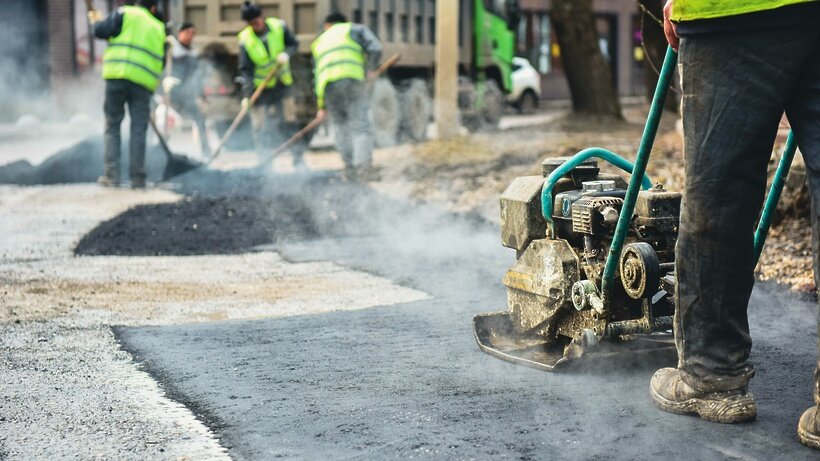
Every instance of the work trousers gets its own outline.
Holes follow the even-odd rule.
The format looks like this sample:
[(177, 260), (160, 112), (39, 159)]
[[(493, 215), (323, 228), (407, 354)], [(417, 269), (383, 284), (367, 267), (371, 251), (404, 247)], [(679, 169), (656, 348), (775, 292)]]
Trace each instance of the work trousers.
[(200, 108), (198, 96), (183, 86), (182, 88), (174, 88), (170, 94), (171, 106), (183, 116), (191, 118), (196, 125), (199, 133), (201, 148), (203, 155), (207, 157), (211, 154), (210, 144), (207, 137), (206, 128), (206, 119)]
[(325, 90), (325, 105), (329, 114), (335, 137), (335, 143), (342, 155), (345, 164), (345, 168), (349, 170), (369, 166), (372, 161), (373, 139), (370, 106), (365, 83), (354, 79), (343, 79), (328, 84)]
[[(811, 195), (815, 280), (820, 274), (817, 260), (820, 226), (820, 27), (792, 27), (681, 37), (679, 67), (681, 75), (685, 168), (685, 180), (680, 227), (676, 250), (677, 300), (675, 334), (683, 380), (694, 389), (702, 391), (723, 391), (744, 387), (755, 373), (748, 360), (751, 347), (747, 310), (754, 280), (753, 234), (766, 191), (767, 169), (780, 120), (784, 111), (790, 121), (806, 164)], [(820, 392), (820, 372), (815, 371), (815, 390)]]
[(272, 88), (264, 90), (255, 104), (250, 111), (252, 129), (255, 147), (260, 160), (268, 159), (272, 150), (282, 144), (297, 131), (296, 122), (296, 110), (295, 101), (290, 88), (280, 84)]
[(125, 114), (125, 105), (127, 104), (131, 122), (130, 128), (129, 173), (132, 183), (145, 184), (145, 163), (146, 133), (150, 115), (150, 100), (153, 93), (142, 86), (127, 80), (106, 80), (104, 110), (105, 115), (104, 158), (104, 175), (115, 183), (119, 181), (119, 168), (121, 153), (121, 124)]

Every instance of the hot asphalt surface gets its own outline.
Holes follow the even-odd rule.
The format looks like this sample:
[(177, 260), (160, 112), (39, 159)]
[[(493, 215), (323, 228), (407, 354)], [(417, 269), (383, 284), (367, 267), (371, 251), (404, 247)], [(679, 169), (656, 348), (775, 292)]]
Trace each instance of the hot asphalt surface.
[(754, 347), (752, 360), (759, 369), (751, 387), (758, 401), (758, 420), (748, 425), (723, 426), (690, 417), (667, 414), (655, 409), (648, 394), (649, 379), (659, 363), (625, 369), (616, 365), (549, 374), (508, 364), (479, 351), (472, 337), (471, 320), (474, 313), (506, 309), (505, 292), (500, 280), (515, 256), (500, 246), (496, 227), (468, 218), (453, 218), (422, 208), (411, 208), (352, 186), (276, 183), (305, 193), (299, 195), (314, 208), (314, 228), (329, 238), (276, 243), (281, 254), (292, 262), (330, 260), (351, 268), (367, 271), (430, 294), (430, 299), (396, 306), (277, 319), (116, 329), (118, 340), (175, 399), (189, 407), (213, 430), (233, 457), (240, 459), (300, 458), (304, 459), (391, 458), (454, 459), (817, 459), (818, 453), (797, 443), (795, 433), (798, 416), (811, 402), (811, 376), (817, 352), (816, 303), (795, 298), (777, 286), (761, 285), (755, 290), (750, 308)]

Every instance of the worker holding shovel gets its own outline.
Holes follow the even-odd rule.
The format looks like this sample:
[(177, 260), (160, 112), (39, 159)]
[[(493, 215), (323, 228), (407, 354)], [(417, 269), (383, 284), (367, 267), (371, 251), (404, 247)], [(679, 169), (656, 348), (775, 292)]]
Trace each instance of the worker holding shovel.
[[(756, 418), (756, 403), (747, 386), (756, 371), (749, 361), (751, 342), (747, 310), (755, 278), (754, 227), (763, 201), (767, 180), (767, 168), (781, 115), (786, 112), (809, 173), (815, 258), (815, 281), (820, 280), (817, 255), (820, 237), (820, 80), (820, 2), (800, 0), (751, 0), (740, 2), (717, 2), (709, 0), (669, 0), (664, 10), (664, 29), (671, 46), (679, 51), (684, 139), (685, 183), (676, 252), (677, 300), (674, 329), (679, 359), (677, 368), (658, 369), (650, 382), (651, 397), (665, 411), (696, 414), (705, 419), (723, 423), (743, 422)], [(804, 444), (820, 450), (820, 368), (814, 374), (814, 405), (804, 412), (798, 423), (798, 439)]]
[[(266, 86), (250, 109), (250, 113), (256, 150), (260, 159), (267, 158), (270, 149), (281, 144), (296, 131), (297, 113), (295, 100), (291, 88), (293, 80), (289, 65), (290, 58), (295, 54), (299, 44), (283, 20), (273, 17), (265, 18), (259, 5), (245, 1), (241, 8), (241, 15), (248, 25), (238, 34), (239, 48), (239, 72), (242, 82), (243, 108), (247, 107), (255, 90), (262, 85)], [(275, 78), (265, 79), (272, 69), (279, 69)], [(302, 160), (300, 155), (294, 162), (298, 167)]]
[(369, 99), (365, 83), (368, 75), (368, 69), (376, 69), (381, 59), (382, 45), (370, 29), (363, 25), (349, 23), (344, 15), (337, 13), (330, 13), (326, 18), (324, 24), (324, 32), (317, 37), (312, 45), (314, 68), (315, 89), (319, 111), (317, 118), (323, 119), (325, 111), (329, 113), (335, 136), (336, 146), (341, 152), (344, 161), (346, 174), (353, 178), (371, 165), (373, 148), (372, 119), (369, 106)]
[(119, 184), (119, 164), (121, 152), (121, 125), (127, 104), (131, 118), (130, 141), (130, 160), (129, 171), (132, 188), (145, 188), (145, 157), (146, 135), (150, 114), (150, 99), (159, 84), (163, 68), (166, 35), (164, 24), (155, 17), (157, 9), (156, 0), (137, 0), (133, 6), (124, 6), (113, 12), (105, 19), (98, 10), (88, 9), (89, 20), (94, 26), (94, 33), (97, 38), (109, 40), (103, 58), (103, 77), (106, 81), (104, 109), (106, 122), (105, 127), (104, 175), (98, 181), (104, 186), (115, 186)]

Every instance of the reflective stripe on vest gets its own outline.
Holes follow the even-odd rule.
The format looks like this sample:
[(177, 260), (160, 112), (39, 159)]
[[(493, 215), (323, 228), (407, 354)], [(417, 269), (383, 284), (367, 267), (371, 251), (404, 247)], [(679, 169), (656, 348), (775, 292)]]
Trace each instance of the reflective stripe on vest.
[(118, 79), (124, 79), (140, 85), (153, 92), (159, 83), (163, 69), (163, 63), (165, 48), (165, 25), (153, 16), (150, 11), (142, 7), (130, 6), (124, 6), (121, 11), (123, 12), (123, 22), (120, 34), (109, 39), (103, 58), (103, 78), (107, 80)]
[(316, 93), (318, 104), (321, 109), (324, 105), (324, 92), (328, 83), (344, 79), (364, 80), (366, 76), (366, 58), (363, 48), (351, 38), (350, 34), (352, 23), (336, 23), (317, 37), (311, 46), (315, 69)]
[[(248, 26), (237, 35), (240, 44), (244, 47), (254, 65), (254, 86), (259, 87), (264, 81), (266, 77), (276, 63), (276, 58), (280, 53), (285, 51), (284, 34), (284, 28), (281, 20), (272, 17), (265, 20), (269, 30), (267, 36), (267, 49), (264, 43), (256, 34), (251, 26)], [(265, 87), (272, 88), (280, 81), (287, 86), (292, 85), (293, 81), (289, 65), (285, 65), (279, 72), (278, 78), (273, 78)]]
[(674, 21), (684, 21), (724, 17), (769, 10), (789, 5), (811, 2), (817, 0), (738, 0), (726, 1), (704, 0), (675, 0), (671, 19)]

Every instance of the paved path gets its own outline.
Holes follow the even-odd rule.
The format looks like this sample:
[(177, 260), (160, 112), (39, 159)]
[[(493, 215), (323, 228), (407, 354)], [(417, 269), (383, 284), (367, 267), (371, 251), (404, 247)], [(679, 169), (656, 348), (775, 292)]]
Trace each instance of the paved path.
[(430, 299), (388, 307), (285, 318), (190, 325), (116, 329), (119, 340), (174, 397), (189, 406), (217, 435), (235, 459), (299, 458), (303, 459), (396, 458), (447, 459), (817, 459), (818, 452), (802, 447), (794, 436), (798, 416), (811, 402), (811, 374), (817, 348), (815, 304), (791, 297), (776, 286), (760, 286), (754, 292), (751, 308), (752, 333), (756, 341), (752, 359), (759, 369), (752, 386), (759, 405), (759, 420), (746, 425), (724, 426), (661, 412), (652, 406), (647, 384), (658, 363), (624, 369), (617, 366), (554, 375), (512, 365), (479, 352), (472, 338), (471, 317), (476, 312), (505, 309), (505, 296), (500, 279), (514, 255), (500, 247), (495, 228), (459, 220), (428, 227), (410, 211), (402, 216), (408, 224), (402, 232), (384, 232), (365, 237), (316, 241), (283, 246), (280, 253), (291, 261), (330, 260), (344, 266), (374, 273), (431, 295)]

